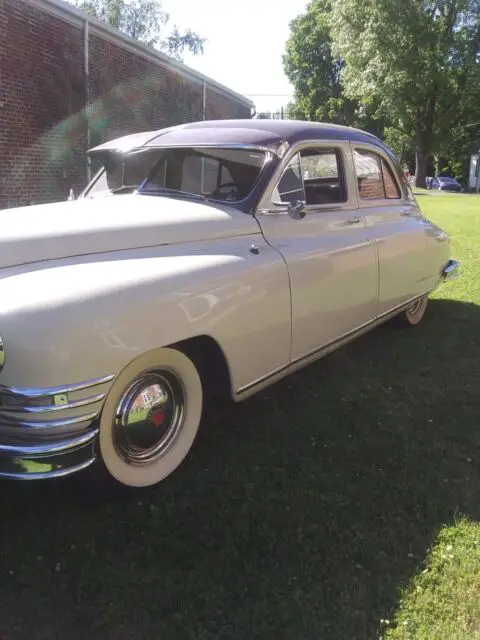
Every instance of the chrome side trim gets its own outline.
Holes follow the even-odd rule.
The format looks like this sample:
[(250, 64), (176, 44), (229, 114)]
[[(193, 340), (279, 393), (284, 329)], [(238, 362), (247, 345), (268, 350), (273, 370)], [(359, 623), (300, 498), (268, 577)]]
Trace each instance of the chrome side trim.
[(46, 479), (64, 477), (85, 469), (87, 468), (95, 462), (95, 457), (91, 457), (80, 464), (71, 467), (58, 469), (44, 472), (26, 472), (22, 473), (10, 472), (4, 472), (0, 471), (0, 478), (4, 479), (19, 480), (42, 480)]
[[(52, 404), (40, 406), (8, 406), (8, 411), (14, 413), (38, 413), (51, 412), (76, 408), (94, 404), (101, 401), (105, 398), (106, 393), (101, 393), (94, 396), (90, 396), (86, 398), (67, 402), (64, 404)], [(0, 411), (0, 417), (2, 414), (1, 409)]]
[(258, 386), (264, 386), (280, 379), (286, 375), (295, 371), (307, 365), (339, 348), (356, 337), (361, 335), (404, 310), (408, 309), (415, 301), (430, 293), (430, 289), (423, 293), (412, 298), (408, 301), (401, 304), (383, 313), (370, 321), (361, 325), (355, 329), (324, 345), (304, 355), (294, 359), (291, 362), (281, 366), (265, 375), (240, 388), (235, 392), (236, 400), (242, 399), (254, 393), (254, 389)]
[(37, 421), (28, 421), (13, 419), (8, 414), (0, 413), (0, 425), (6, 427), (10, 426), (36, 430), (63, 427), (81, 424), (87, 422), (91, 422), (98, 417), (99, 411), (74, 417), (55, 420)]
[(13, 395), (19, 397), (31, 398), (46, 397), (60, 394), (64, 394), (74, 392), (110, 382), (114, 378), (113, 374), (78, 383), (64, 385), (55, 387), (41, 388), (33, 388), (11, 387), (3, 385), (0, 385), (0, 394)]
[(274, 369), (267, 374), (256, 379), (250, 383), (239, 388), (236, 392), (236, 394), (240, 395), (254, 387), (267, 381), (272, 378), (274, 378), (278, 375), (283, 373), (290, 369), (291, 364), (290, 362)]
[(459, 264), (455, 259), (450, 259), (442, 270), (442, 277), (444, 281), (448, 281), (453, 279), (457, 277), (458, 275)]
[(0, 444), (0, 454), (5, 454), (9, 456), (24, 456), (35, 457), (44, 456), (52, 454), (62, 454), (91, 443), (99, 433), (99, 429), (95, 429), (76, 437), (47, 443), (32, 445), (23, 445), (13, 444), (15, 445)]

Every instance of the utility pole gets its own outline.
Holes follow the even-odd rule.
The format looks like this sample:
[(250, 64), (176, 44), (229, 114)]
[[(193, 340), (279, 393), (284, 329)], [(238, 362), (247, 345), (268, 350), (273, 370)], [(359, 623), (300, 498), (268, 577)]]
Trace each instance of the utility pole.
[[(476, 174), (476, 190), (477, 196), (479, 192), (480, 172), (479, 164), (480, 162), (480, 148), (478, 151), (477, 158), (475, 176)], [(457, 128), (463, 129), (467, 128), (480, 126), (480, 122), (475, 122), (477, 123), (471, 123)], [(470, 183), (468, 179), (468, 183), (467, 190), (470, 189)]]
[(478, 151), (476, 163), (476, 172), (475, 170), (476, 176), (476, 190), (477, 196), (479, 192), (480, 172), (480, 148)]

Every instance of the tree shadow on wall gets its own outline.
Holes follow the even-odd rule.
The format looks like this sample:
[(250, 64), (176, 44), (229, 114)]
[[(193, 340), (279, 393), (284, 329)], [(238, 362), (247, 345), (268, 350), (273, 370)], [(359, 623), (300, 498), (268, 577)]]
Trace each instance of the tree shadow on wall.
[(434, 299), (421, 326), (406, 332), (379, 329), (244, 403), (212, 412), (192, 454), (178, 471), (158, 487), (109, 501), (91, 491), (81, 475), (69, 481), (32, 485), (2, 483), (1, 570), (0, 638), (149, 638), (262, 639), (375, 638), (382, 618), (388, 617), (397, 604), (398, 590), (416, 573), (441, 525), (451, 523), (457, 513), (479, 518), (480, 471), (476, 459), (480, 436), (478, 332), (480, 309), (475, 305)]

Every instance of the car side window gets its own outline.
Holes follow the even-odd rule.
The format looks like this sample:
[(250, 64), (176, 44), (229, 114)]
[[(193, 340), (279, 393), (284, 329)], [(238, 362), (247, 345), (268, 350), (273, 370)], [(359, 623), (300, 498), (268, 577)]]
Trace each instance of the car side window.
[(283, 173), (278, 183), (273, 195), (273, 201), (280, 203), (291, 203), (300, 200), (305, 201), (305, 193), (301, 170), (300, 156), (297, 152), (292, 158)]
[(382, 157), (382, 169), (384, 181), (385, 191), (385, 197), (388, 199), (397, 199), (401, 198), (401, 193), (397, 181), (396, 181), (391, 168), (385, 161)]
[(340, 152), (334, 149), (320, 149), (309, 149), (303, 150), (293, 156), (281, 177), (273, 194), (273, 202), (286, 203), (302, 200), (308, 205), (325, 205), (345, 202), (347, 198), (341, 160)]
[(360, 199), (364, 200), (391, 199), (399, 199), (401, 196), (398, 185), (388, 164), (376, 153), (369, 151), (356, 149), (354, 152), (354, 159)]
[(307, 149), (301, 152), (301, 161), (306, 199), (306, 205), (321, 205), (334, 204), (346, 202), (347, 198), (340, 151), (335, 149), (325, 149)]

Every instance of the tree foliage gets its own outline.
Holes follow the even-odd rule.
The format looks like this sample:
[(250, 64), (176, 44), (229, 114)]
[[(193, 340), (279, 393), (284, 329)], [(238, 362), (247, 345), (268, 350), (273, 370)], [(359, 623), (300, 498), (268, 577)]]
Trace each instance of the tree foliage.
[(346, 93), (350, 98), (377, 102), (388, 115), (391, 126), (415, 141), (417, 186), (425, 186), (426, 160), (431, 153), (444, 153), (451, 145), (453, 131), (471, 116), (475, 117), (479, 112), (479, 74), (480, 0), (336, 0), (332, 9), (332, 31), (335, 53), (342, 56), (346, 63), (342, 75)]
[(331, 24), (332, 0), (315, 0), (309, 4), (306, 12), (292, 21), (290, 25), (291, 34), (286, 46), (286, 52), (283, 58), (284, 70), (295, 91), (295, 98), (290, 108), (294, 118), (336, 123), (351, 126), (361, 126), (375, 134), (382, 134), (384, 119), (377, 111), (375, 103), (361, 104), (358, 100), (347, 97), (342, 82), (342, 71), (345, 65), (344, 60), (332, 52)]
[(398, 151), (404, 147), (416, 152), (417, 186), (424, 186), (427, 158), (433, 154), (440, 156), (467, 152), (473, 143), (475, 132), (463, 133), (463, 125), (480, 120), (480, 0), (312, 0), (305, 13), (291, 23), (291, 33), (284, 58), (285, 71), (295, 89), (295, 109), (299, 117), (359, 126), (375, 133), (383, 133)]
[(158, 49), (179, 60), (186, 49), (196, 54), (203, 53), (204, 39), (189, 29), (182, 33), (175, 25), (169, 35), (163, 36), (165, 28), (170, 18), (169, 14), (163, 10), (162, 5), (156, 0), (73, 0), (74, 4), (88, 15), (94, 17), (119, 30), (144, 44)]
[(339, 58), (334, 58), (331, 50), (330, 27), (331, 0), (318, 0), (309, 6), (308, 11), (290, 23), (291, 34), (286, 47), (286, 53), (283, 58), (285, 73), (294, 87), (296, 93), (295, 108), (299, 115), (311, 120), (334, 121), (347, 123), (352, 119), (355, 108), (354, 102), (344, 98), (340, 77), (340, 73), (343, 63)]

